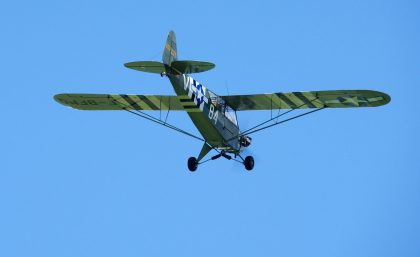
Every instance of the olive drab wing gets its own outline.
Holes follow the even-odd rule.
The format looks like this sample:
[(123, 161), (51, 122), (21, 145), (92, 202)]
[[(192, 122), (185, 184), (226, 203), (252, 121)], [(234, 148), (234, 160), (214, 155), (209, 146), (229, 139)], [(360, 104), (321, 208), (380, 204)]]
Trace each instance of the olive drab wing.
[(199, 107), (190, 98), (181, 96), (151, 95), (138, 95), (116, 94), (58, 94), (53, 98), (58, 102), (69, 107), (80, 110), (156, 110), (162, 110), (185, 111), (189, 112), (194, 111), (199, 111)]
[(323, 108), (321, 107), (334, 108), (374, 107), (380, 106), (389, 103), (390, 99), (388, 95), (381, 92), (369, 90), (330, 90), (328, 91), (313, 91), (301, 92), (279, 93), (244, 95), (239, 95), (221, 96), (231, 108), (237, 111), (256, 110), (289, 109)]

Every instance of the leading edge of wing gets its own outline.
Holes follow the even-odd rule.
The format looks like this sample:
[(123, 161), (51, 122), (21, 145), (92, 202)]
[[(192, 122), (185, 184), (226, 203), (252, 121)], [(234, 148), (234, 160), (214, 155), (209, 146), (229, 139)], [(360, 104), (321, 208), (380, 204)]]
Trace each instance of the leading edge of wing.
[(391, 100), (390, 96), (382, 92), (370, 90), (330, 90), (326, 91), (312, 91), (300, 92), (278, 93), (265, 94), (243, 95), (221, 96), (221, 98), (225, 100), (228, 105), (237, 111), (254, 110), (288, 109), (325, 108), (341, 108), (364, 107), (375, 107), (387, 104)]
[[(149, 95), (137, 95), (115, 94), (74, 94), (65, 93), (61, 94), (54, 95), (54, 100), (63, 105), (80, 110), (122, 110), (126, 109), (133, 110), (186, 110), (189, 103), (186, 102), (182, 104), (177, 96)], [(189, 105), (195, 104), (193, 103)]]

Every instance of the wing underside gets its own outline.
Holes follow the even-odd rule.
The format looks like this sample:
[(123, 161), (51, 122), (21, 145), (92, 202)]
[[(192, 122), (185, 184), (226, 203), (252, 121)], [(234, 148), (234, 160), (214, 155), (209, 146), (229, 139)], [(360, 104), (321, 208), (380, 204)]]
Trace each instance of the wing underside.
[(341, 108), (364, 107), (374, 107), (384, 105), (390, 101), (390, 97), (386, 94), (381, 92), (368, 90), (335, 90), (333, 91), (313, 91), (301, 92), (279, 93), (266, 94), (244, 95), (221, 96), (229, 106), (238, 111), (253, 110), (289, 109), (322, 108)]
[(196, 104), (190, 98), (186, 97), (155, 95), (137, 95), (115, 94), (59, 94), (54, 96), (54, 99), (58, 102), (66, 106), (81, 110), (122, 110), (126, 109), (131, 110), (170, 110), (197, 111), (199, 110)]

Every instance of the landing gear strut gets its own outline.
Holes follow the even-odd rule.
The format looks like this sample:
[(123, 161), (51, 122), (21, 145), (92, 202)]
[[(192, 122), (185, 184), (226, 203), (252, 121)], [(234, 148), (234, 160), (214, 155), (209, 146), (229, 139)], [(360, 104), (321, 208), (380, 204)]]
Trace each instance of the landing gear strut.
[[(237, 153), (233, 152), (227, 152), (223, 150), (220, 151), (212, 147), (208, 144), (204, 143), (203, 147), (198, 157), (190, 157), (187, 162), (189, 171), (193, 172), (197, 170), (198, 166), (204, 163), (209, 161), (218, 159), (221, 157), (223, 157), (228, 160), (233, 160), (244, 165), (246, 170), (252, 170), (254, 167), (254, 159), (252, 156), (248, 156), (244, 159), (237, 151)], [(203, 157), (207, 155), (212, 149), (214, 149), (219, 153), (204, 161), (202, 161)], [(242, 160), (236, 160), (237, 156), (238, 157)], [(230, 155), (234, 153), (234, 156)], [(250, 142), (250, 137), (249, 140)]]
[[(240, 158), (244, 161), (242, 162), (235, 159), (232, 160), (234, 160), (241, 163), (245, 166), (245, 169), (249, 171), (253, 169), (254, 167), (255, 162), (253, 157), (252, 156), (248, 156), (244, 159)], [(196, 157), (190, 157), (188, 160), (188, 168), (191, 172), (195, 172), (197, 170), (199, 163)], [(231, 160), (232, 158), (232, 156), (228, 155), (224, 152), (222, 152), (218, 154), (203, 162), (203, 163), (211, 160), (215, 160), (221, 157), (223, 157), (229, 160)]]

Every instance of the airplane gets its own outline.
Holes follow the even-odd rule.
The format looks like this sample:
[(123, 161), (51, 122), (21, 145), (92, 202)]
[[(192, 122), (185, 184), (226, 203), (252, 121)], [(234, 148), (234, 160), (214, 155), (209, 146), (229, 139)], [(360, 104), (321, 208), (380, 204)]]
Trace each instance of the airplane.
[[(203, 146), (197, 157), (190, 157), (187, 162), (190, 172), (196, 171), (198, 166), (208, 161), (222, 157), (242, 163), (246, 170), (253, 170), (255, 162), (252, 156), (242, 157), (243, 151), (251, 145), (252, 139), (249, 135), (263, 130), (324, 109), (331, 108), (375, 107), (384, 105), (390, 102), (390, 96), (381, 92), (369, 90), (334, 90), (242, 95), (218, 95), (191, 77), (190, 74), (208, 71), (214, 68), (215, 64), (209, 62), (185, 60), (178, 60), (175, 32), (170, 31), (163, 51), (162, 62), (152, 61), (140, 61), (125, 63), (125, 67), (139, 71), (160, 74), (161, 77), (167, 77), (171, 83), (176, 95), (138, 95), (116, 94), (80, 94), (66, 93), (54, 95), (54, 99), (60, 104), (80, 110), (123, 110), (196, 139), (203, 142)], [(270, 110), (271, 114), (270, 118), (248, 129), (240, 131), (237, 116), (237, 111)], [(186, 111), (192, 121), (202, 137), (195, 135), (167, 122), (167, 118), (170, 111)], [(286, 119), (280, 118), (292, 111), (309, 109), (311, 110)], [(144, 111), (167, 111), (165, 118), (157, 118)], [(216, 150), (217, 154), (208, 159), (203, 161), (204, 157), (212, 150)], [(273, 116), (273, 111), (277, 109), (278, 113)], [(282, 109), (288, 110), (280, 113)]]

